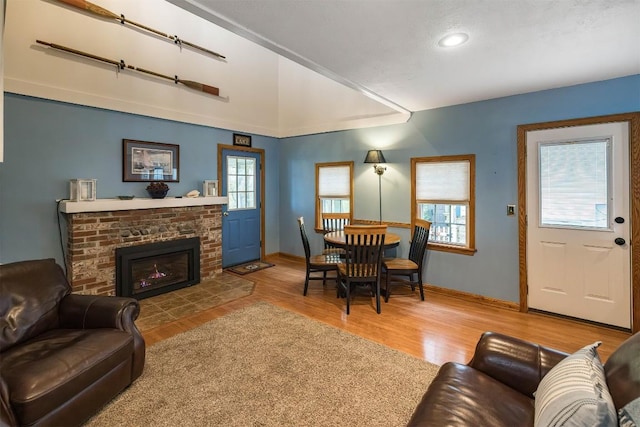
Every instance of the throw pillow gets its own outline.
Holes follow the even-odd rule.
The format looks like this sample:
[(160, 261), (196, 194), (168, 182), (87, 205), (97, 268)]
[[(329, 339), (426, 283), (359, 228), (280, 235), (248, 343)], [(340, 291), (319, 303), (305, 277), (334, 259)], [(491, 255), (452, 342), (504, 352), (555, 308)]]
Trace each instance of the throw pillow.
[(619, 410), (618, 414), (619, 416), (619, 427), (640, 427), (640, 397), (639, 397), (629, 403)]
[(585, 426), (618, 426), (615, 407), (607, 386), (602, 363), (597, 352), (597, 348), (602, 342), (596, 342), (581, 349), (563, 360), (550, 370), (540, 383), (535, 395), (535, 414), (534, 423), (536, 427)]

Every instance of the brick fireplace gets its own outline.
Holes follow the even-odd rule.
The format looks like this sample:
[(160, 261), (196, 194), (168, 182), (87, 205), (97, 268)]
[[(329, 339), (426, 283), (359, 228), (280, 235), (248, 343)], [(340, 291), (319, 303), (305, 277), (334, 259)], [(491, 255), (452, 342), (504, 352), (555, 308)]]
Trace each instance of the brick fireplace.
[[(116, 249), (144, 244), (196, 237), (200, 237), (200, 281), (212, 278), (222, 271), (222, 259), (221, 248), (222, 240), (221, 215), (222, 211), (221, 204), (226, 203), (226, 197), (210, 197), (212, 198), (154, 200), (144, 199), (133, 201), (123, 201), (107, 199), (100, 199), (93, 202), (67, 202), (61, 206), (61, 212), (66, 213), (67, 225), (67, 247), (66, 254), (67, 274), (74, 293), (106, 295), (116, 295)], [(202, 199), (210, 199), (211, 204), (204, 204), (209, 201)]]

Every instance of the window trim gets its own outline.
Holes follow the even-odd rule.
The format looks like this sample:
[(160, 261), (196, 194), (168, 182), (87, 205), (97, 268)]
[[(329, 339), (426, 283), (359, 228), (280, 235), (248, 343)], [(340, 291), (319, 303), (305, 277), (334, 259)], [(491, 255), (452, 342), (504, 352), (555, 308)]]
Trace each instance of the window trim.
[[(417, 174), (416, 170), (418, 163), (436, 162), (441, 163), (467, 161), (469, 162), (469, 199), (467, 232), (468, 240), (468, 246), (449, 245), (447, 244), (429, 241), (428, 245), (429, 249), (466, 255), (474, 255), (477, 250), (475, 246), (475, 154), (470, 154), (466, 155), (460, 155), (421, 157), (411, 158), (411, 197), (410, 201), (411, 205), (411, 229), (414, 228), (416, 219), (418, 214), (418, 207), (416, 183)], [(453, 203), (454, 201), (449, 201), (441, 200), (441, 202)]]
[(350, 179), (349, 188), (350, 193), (349, 196), (349, 203), (350, 209), (349, 214), (351, 223), (353, 220), (354, 194), (354, 174), (353, 176), (354, 165), (354, 161), (346, 161), (342, 162), (336, 162), (316, 163), (315, 168), (315, 232), (323, 232), (322, 222), (321, 205), (319, 190), (319, 180), (320, 168), (327, 167), (348, 167)]

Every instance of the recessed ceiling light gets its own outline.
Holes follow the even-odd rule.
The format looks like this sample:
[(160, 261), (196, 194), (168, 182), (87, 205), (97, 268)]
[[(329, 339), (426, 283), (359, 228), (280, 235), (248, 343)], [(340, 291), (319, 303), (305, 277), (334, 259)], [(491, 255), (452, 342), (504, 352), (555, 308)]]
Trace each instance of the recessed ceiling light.
[(464, 44), (468, 40), (469, 36), (465, 33), (457, 33), (451, 34), (445, 36), (439, 40), (438, 45), (442, 47), (453, 47), (458, 46)]

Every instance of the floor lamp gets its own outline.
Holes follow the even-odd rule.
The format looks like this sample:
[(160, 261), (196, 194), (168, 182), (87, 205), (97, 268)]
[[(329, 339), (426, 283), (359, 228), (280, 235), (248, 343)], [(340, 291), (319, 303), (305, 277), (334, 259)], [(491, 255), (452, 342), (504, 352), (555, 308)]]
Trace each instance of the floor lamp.
[(379, 181), (379, 221), (382, 225), (382, 210), (381, 181), (381, 177), (384, 173), (386, 171), (386, 167), (379, 165), (385, 163), (387, 163), (381, 150), (369, 150), (365, 158), (364, 163), (373, 164), (374, 172), (378, 175)]

